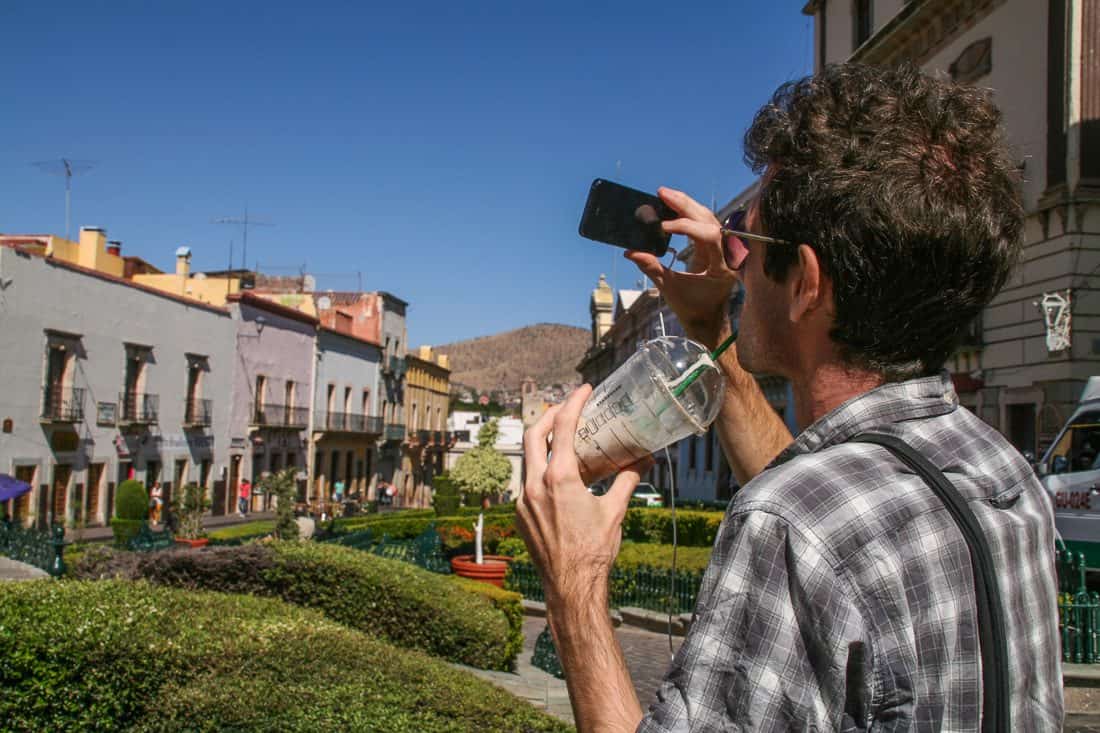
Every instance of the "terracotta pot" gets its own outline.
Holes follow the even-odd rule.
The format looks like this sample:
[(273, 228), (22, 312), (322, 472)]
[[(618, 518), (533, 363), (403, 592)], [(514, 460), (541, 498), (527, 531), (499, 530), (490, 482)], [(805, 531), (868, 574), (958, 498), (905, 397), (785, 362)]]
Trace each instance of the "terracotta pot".
[(209, 542), (209, 538), (189, 539), (178, 537), (174, 538), (176, 543), (183, 544), (193, 548), (198, 548), (206, 546)]
[(461, 555), (450, 559), (452, 570), (456, 575), (493, 584), (503, 589), (503, 581), (512, 558), (505, 556), (483, 555), (483, 564), (476, 564), (474, 555)]

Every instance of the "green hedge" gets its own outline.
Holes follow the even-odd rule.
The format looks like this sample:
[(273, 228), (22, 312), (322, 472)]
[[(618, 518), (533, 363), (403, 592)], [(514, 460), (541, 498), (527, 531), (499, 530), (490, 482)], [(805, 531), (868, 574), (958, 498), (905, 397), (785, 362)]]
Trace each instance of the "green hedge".
[(227, 526), (216, 530), (208, 531), (207, 535), (211, 544), (239, 544), (244, 541), (273, 534), (276, 522), (272, 520), (262, 520)]
[(299, 731), (338, 730), (442, 733), (461, 730), (494, 731), (569, 731), (570, 727), (543, 714), (499, 688), (420, 653), (404, 651), (323, 618), (320, 614), (271, 599), (155, 587), (145, 583), (38, 581), (6, 584), (0, 595), (0, 714), (5, 731), (81, 730), (143, 731)]
[[(636, 509), (632, 508), (627, 510), (623, 525), (623, 537), (628, 540), (658, 544), (672, 544), (672, 514), (669, 509), (659, 508)], [(713, 545), (718, 528), (724, 516), (722, 512), (715, 512), (688, 510), (676, 510), (678, 545), (708, 547)]]
[[(672, 569), (673, 546), (669, 544), (642, 544), (627, 541), (623, 543), (613, 566), (624, 570), (645, 567), (660, 569)], [(680, 571), (702, 572), (706, 569), (711, 553), (711, 547), (679, 546), (676, 550), (676, 568)]]
[(115, 546), (124, 549), (128, 548), (130, 542), (138, 533), (145, 520), (141, 519), (122, 519), (114, 516), (110, 521), (113, 533)]
[(113, 553), (114, 557), (84, 555), (81, 566), (74, 570), (75, 576), (90, 579), (116, 576), (145, 578), (155, 583), (180, 587), (275, 596), (297, 605), (315, 608), (334, 620), (405, 648), (416, 649), (459, 663), (485, 669), (511, 670), (518, 652), (517, 631), (484, 593), (472, 593), (449, 578), (407, 564), (338, 545), (290, 541), (227, 547), (208, 548), (201, 552), (161, 552), (134, 559), (131, 553)]
[(116, 517), (131, 520), (142, 520), (148, 517), (150, 497), (143, 484), (139, 481), (132, 479), (128, 479), (119, 484), (116, 494), (115, 503)]
[(470, 506), (460, 507), (451, 516), (472, 516), (476, 517), (478, 514), (483, 512), (487, 515), (504, 514), (509, 514), (514, 515), (516, 508), (514, 501), (509, 503), (495, 504), (491, 505), (488, 509), (482, 510), (480, 506)]
[[(446, 549), (451, 550), (470, 545), (474, 542), (474, 526), (476, 515), (441, 517), (419, 515), (411, 517), (396, 514), (365, 518), (353, 518), (334, 526), (339, 533), (370, 529), (375, 537), (386, 535), (391, 539), (411, 539), (423, 533), (430, 525), (434, 525)], [(513, 513), (490, 513), (485, 515), (483, 535), (484, 549), (491, 554), (497, 551), (497, 544), (501, 539), (517, 536)]]

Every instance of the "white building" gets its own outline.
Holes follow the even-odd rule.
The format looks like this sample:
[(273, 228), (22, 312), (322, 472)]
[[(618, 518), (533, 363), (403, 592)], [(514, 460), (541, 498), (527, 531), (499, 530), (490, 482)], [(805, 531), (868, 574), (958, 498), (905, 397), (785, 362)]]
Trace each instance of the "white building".
[[(505, 501), (514, 501), (521, 495), (523, 483), (523, 434), (524, 430), (522, 420), (511, 417), (503, 417), (498, 419), (499, 434), (494, 447), (507, 457), (512, 466), (512, 473), (506, 492)], [(447, 430), (456, 436), (456, 442), (448, 449), (445, 459), (445, 468), (450, 471), (462, 455), (478, 445), (477, 438), (479, 432), (486, 422), (480, 413), (468, 411), (454, 411), (448, 416)]]

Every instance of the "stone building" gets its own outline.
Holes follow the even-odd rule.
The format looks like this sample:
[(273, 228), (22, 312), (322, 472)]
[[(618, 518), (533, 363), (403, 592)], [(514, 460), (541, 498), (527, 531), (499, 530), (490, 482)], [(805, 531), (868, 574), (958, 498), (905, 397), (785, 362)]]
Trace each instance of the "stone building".
[(859, 0), (810, 0), (802, 11), (814, 18), (815, 66), (847, 60), (875, 64), (913, 63), (925, 70), (992, 90), (1019, 163), (1026, 216), (1023, 259), (1011, 281), (987, 309), (949, 366), (962, 402), (1003, 433), (1021, 451), (1038, 452), (1063, 424), (1089, 376), (1100, 374), (1100, 296), (1096, 273), (1100, 267), (1100, 63), (1100, 3), (1096, 0)]
[[(235, 499), (241, 478), (249, 478), (254, 482), (267, 473), (294, 467), (304, 478), (308, 468), (315, 354), (318, 321), (314, 317), (244, 291), (229, 297), (229, 310), (236, 327), (236, 354), (229, 445), (230, 457), (227, 490), (212, 497), (214, 514), (229, 513), (235, 510)], [(270, 497), (254, 496), (253, 508), (258, 510), (270, 506)], [(299, 501), (306, 501), (306, 480), (299, 480)]]
[(0, 359), (6, 387), (0, 391), (0, 470), (30, 483), (35, 489), (7, 509), (23, 522), (45, 525), (54, 521), (72, 526), (104, 524), (112, 516), (115, 490), (120, 481), (133, 477), (149, 485), (160, 480), (168, 499), (184, 483), (197, 482), (213, 493), (224, 492), (228, 466), (235, 325), (227, 309), (125, 280), (120, 269), (97, 268), (112, 256), (101, 230), (88, 229), (66, 257), (54, 256), (59, 238), (5, 237), (0, 245), (0, 327), (4, 347)]
[(431, 507), (432, 477), (444, 471), (445, 455), (451, 441), (451, 433), (446, 429), (449, 409), (450, 373), (448, 356), (434, 354), (430, 346), (422, 346), (407, 355), (404, 385), (404, 400), (406, 408), (406, 438), (403, 445), (402, 468), (404, 483), (397, 486), (402, 506)]
[(316, 375), (314, 382), (310, 472), (312, 483), (308, 501), (331, 501), (338, 481), (343, 484), (345, 496), (355, 494), (365, 499), (374, 489), (378, 464), (377, 441), (382, 432), (382, 420), (376, 407), (381, 389), (382, 348), (376, 343), (323, 326), (317, 332)]

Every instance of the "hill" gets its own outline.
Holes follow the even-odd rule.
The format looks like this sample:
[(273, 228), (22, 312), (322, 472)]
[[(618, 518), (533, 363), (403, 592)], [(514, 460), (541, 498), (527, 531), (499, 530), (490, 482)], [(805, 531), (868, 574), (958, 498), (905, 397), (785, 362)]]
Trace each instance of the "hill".
[(439, 346), (434, 350), (450, 357), (452, 370), (451, 382), (469, 387), (481, 392), (498, 391), (518, 392), (524, 377), (531, 376), (541, 388), (557, 384), (570, 385), (579, 384), (580, 378), (575, 369), (590, 343), (590, 333), (586, 329), (558, 324), (538, 324), (506, 332)]

